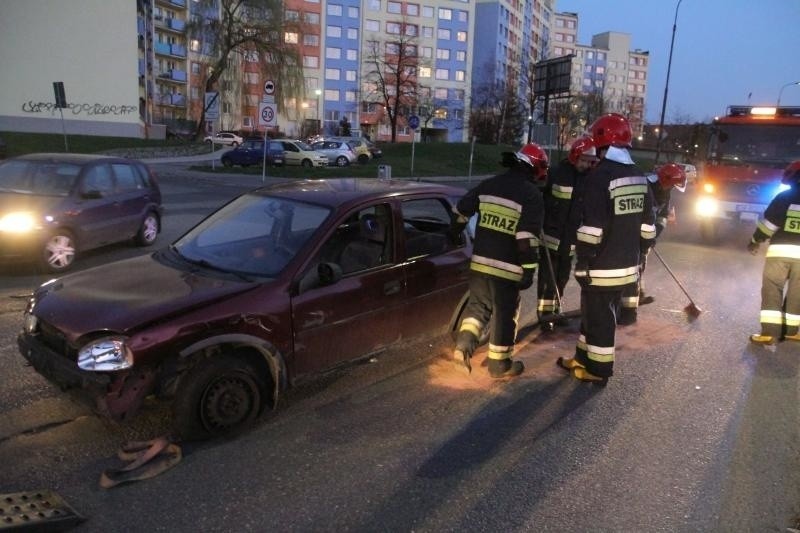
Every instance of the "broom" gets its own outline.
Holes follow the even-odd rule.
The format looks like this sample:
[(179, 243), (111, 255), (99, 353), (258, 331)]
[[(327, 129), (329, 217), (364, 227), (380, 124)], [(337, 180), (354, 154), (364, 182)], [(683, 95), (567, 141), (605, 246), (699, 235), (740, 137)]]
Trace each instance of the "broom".
[(655, 247), (651, 249), (673, 279), (689, 300), (690, 303), (686, 306), (683, 309), (690, 321), (695, 319), (701, 314), (701, 310), (694, 302), (686, 289), (661, 256)]

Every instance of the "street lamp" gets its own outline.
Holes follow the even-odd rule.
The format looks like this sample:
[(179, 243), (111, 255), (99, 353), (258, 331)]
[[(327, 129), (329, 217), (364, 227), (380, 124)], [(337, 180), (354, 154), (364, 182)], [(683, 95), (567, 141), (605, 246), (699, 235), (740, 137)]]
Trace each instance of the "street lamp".
[(657, 165), (659, 158), (662, 135), (664, 124), (665, 112), (667, 101), (668, 89), (671, 66), (675, 36), (677, 25), (678, 10), (682, 1), (683, 0), (678, 0), (675, 11), (674, 21), (673, 25), (670, 49), (668, 59), (668, 65), (661, 111), (657, 138), (656, 153), (654, 162), (654, 166)]
[(317, 110), (316, 115), (318, 129), (317, 134), (321, 133), (321, 123), (320, 119), (321, 113), (321, 97), (322, 91), (320, 88), (315, 89), (315, 94), (317, 98)]
[(794, 85), (800, 85), (800, 81), (795, 81), (786, 84), (782, 86), (779, 92), (776, 107), (780, 107), (780, 102), (783, 90), (787, 87)]

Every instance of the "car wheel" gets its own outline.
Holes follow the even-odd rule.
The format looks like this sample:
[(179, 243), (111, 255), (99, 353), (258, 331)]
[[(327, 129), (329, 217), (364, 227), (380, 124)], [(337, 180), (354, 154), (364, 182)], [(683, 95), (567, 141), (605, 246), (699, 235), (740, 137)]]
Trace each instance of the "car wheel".
[(150, 211), (145, 217), (135, 238), (136, 244), (140, 246), (150, 246), (155, 242), (159, 232), (160, 226), (159, 220), (156, 214)]
[(50, 237), (46, 240), (43, 248), (41, 261), (43, 266), (47, 272), (54, 273), (62, 272), (68, 270), (74, 262), (76, 256), (77, 250), (75, 239), (73, 235), (68, 231), (64, 230), (58, 230), (50, 235)]
[(223, 165), (223, 166), (228, 167), (228, 168), (233, 166), (233, 164), (230, 158), (223, 158), (221, 161)]
[(349, 165), (349, 161), (345, 156), (341, 156), (336, 159), (336, 162), (337, 166), (342, 167), (347, 166)]
[(243, 358), (232, 355), (221, 355), (201, 362), (181, 378), (173, 406), (173, 426), (178, 435), (185, 439), (196, 440), (235, 435), (252, 426), (260, 414), (268, 394), (266, 384), (253, 365)]
[(306, 168), (310, 168), (314, 165), (313, 164), (310, 159), (304, 159), (301, 164), (301, 166)]
[(368, 163), (370, 158), (365, 154), (360, 154), (358, 157), (358, 162), (361, 164), (366, 164)]
[(233, 141), (232, 144), (233, 147), (235, 148), (239, 146), (239, 143), (237, 141)]
[(206, 142), (206, 144), (211, 145), (213, 144), (213, 140), (212, 139), (208, 139), (204, 142)]

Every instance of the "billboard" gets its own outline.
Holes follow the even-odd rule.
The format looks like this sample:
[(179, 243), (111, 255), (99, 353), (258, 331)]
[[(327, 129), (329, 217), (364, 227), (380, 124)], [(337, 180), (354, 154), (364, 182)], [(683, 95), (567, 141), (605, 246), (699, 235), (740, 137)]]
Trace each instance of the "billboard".
[(534, 81), (533, 85), (534, 93), (534, 97), (568, 96), (570, 89), (572, 62), (573, 54), (565, 56), (541, 61), (534, 65)]

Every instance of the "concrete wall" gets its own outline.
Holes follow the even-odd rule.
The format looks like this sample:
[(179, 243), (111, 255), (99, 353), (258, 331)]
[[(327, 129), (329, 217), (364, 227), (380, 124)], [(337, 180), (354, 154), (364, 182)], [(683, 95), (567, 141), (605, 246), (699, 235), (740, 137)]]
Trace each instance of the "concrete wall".
[(62, 133), (61, 113), (54, 106), (53, 81), (64, 82), (68, 108), (63, 110), (64, 124), (67, 134), (85, 134), (140, 137), (144, 133), (139, 115), (136, 2), (132, 0), (81, 0), (77, 2), (58, 0), (1, 0), (0, 5), (0, 130), (55, 133)]

